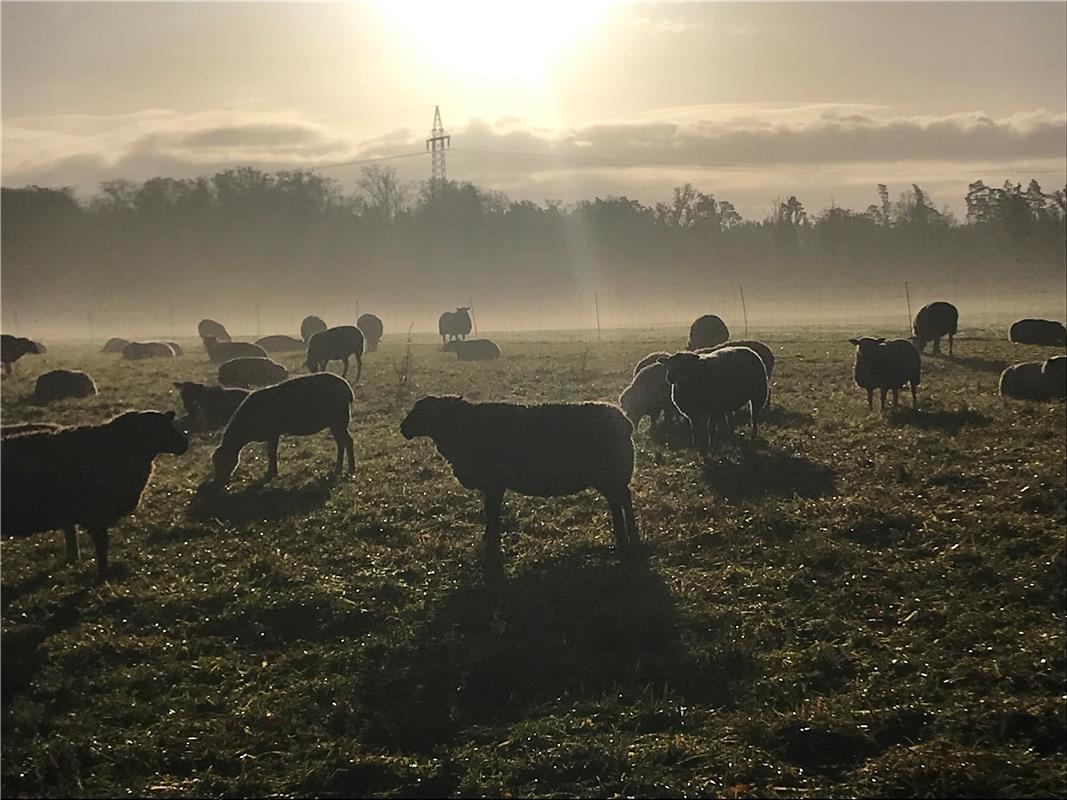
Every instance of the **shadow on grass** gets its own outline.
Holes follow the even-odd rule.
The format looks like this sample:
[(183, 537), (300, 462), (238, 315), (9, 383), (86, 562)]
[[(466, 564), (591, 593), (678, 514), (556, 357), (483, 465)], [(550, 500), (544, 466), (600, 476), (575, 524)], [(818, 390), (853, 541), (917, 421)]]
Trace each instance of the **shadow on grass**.
[(830, 467), (787, 452), (745, 442), (740, 457), (736, 459), (725, 457), (720, 443), (703, 465), (704, 477), (712, 491), (723, 496), (739, 498), (752, 498), (769, 496), (798, 496), (808, 498), (820, 497), (836, 493), (836, 473)]
[(937, 430), (953, 435), (958, 434), (964, 427), (982, 427), (988, 423), (988, 418), (979, 412), (971, 409), (948, 410), (944, 409), (916, 410), (902, 407), (890, 411), (888, 418), (889, 424), (897, 427), (906, 426), (926, 430)]
[(448, 597), (419, 631), (367, 664), (359, 688), (365, 740), (377, 745), (422, 751), (430, 750), (469, 726), (519, 720), (529, 708), (550, 702), (568, 704), (618, 695), (639, 695), (651, 686), (677, 694), (688, 702), (721, 706), (732, 705), (745, 686), (759, 677), (751, 656), (734, 645), (725, 625), (714, 635), (715, 643), (694, 655), (682, 645), (681, 629), (670, 590), (641, 557), (595, 562), (590, 554), (572, 554), (515, 576), (503, 577), (490, 590), (484, 585), (463, 589)]
[(238, 492), (224, 491), (206, 484), (199, 490), (189, 507), (188, 513), (191, 518), (206, 519), (214, 518), (238, 524), (252, 521), (275, 520), (294, 515), (323, 505), (329, 496), (335, 481), (331, 479), (324, 479), (316, 482), (293, 488), (274, 487), (269, 484), (258, 483)]
[[(49, 638), (76, 625), (80, 618), (80, 609), (85, 606), (90, 589), (83, 588), (64, 597), (59, 603), (54, 605), (54, 610), (43, 623), (11, 626), (5, 621), (3, 636), (3, 658), (0, 662), (0, 698), (5, 709), (10, 708), (9, 703), (14, 696), (28, 688), (39, 670), (41, 659), (40, 648)], [(36, 576), (26, 583), (36, 581), (41, 576)], [(4, 588), (5, 600), (8, 590)]]
[(979, 357), (954, 357), (950, 358), (946, 357), (945, 360), (967, 368), (979, 371), (999, 374), (1010, 364), (1006, 361), (994, 359), (987, 359)]

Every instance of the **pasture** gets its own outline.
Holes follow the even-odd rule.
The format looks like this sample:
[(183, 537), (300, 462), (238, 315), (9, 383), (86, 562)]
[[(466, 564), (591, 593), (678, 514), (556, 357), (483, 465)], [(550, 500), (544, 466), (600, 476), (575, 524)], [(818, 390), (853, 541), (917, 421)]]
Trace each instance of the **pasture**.
[[(636, 435), (635, 508), (645, 547), (637, 558), (615, 555), (606, 503), (594, 492), (551, 500), (506, 495), (502, 569), (486, 569), (480, 559), (481, 497), (460, 487), (428, 439), (404, 440), (397, 427), (419, 394), (456, 392), (470, 399), (615, 400), (645, 352), (682, 347), (686, 331), (647, 331), (496, 336), (504, 356), (491, 363), (463, 363), (439, 351), (440, 338), (386, 335), (378, 352), (367, 354), (353, 414), (357, 477), (328, 480), (336, 448), (329, 434), (282, 441), (277, 480), (262, 486), (263, 446), (250, 445), (225, 496), (200, 492), (218, 435), (197, 435), (185, 457), (161, 456), (139, 510), (111, 530), (111, 582), (99, 586), (86, 536), (81, 564), (66, 568), (60, 531), (2, 543), (2, 789), (5, 796), (471, 795), (936, 796), (1062, 796), (1067, 732), (1065, 405), (1001, 401), (996, 379), (1004, 364), (1051, 355), (1047, 349), (1009, 344), (1003, 331), (960, 330), (953, 359), (924, 356), (919, 412), (868, 413), (864, 393), (852, 385), (852, 331), (765, 334), (777, 357), (772, 402), (755, 443), (745, 426), (719, 442), (707, 464), (679, 441), (653, 442), (646, 420)], [(171, 381), (215, 379), (197, 340), (184, 340), (185, 357), (130, 363), (85, 344), (50, 343), (47, 354), (23, 358), (2, 384), (3, 422), (96, 422), (130, 408), (181, 409)], [(57, 366), (87, 370), (101, 394), (40, 409), (30, 401), (35, 376)], [(303, 358), (297, 353), (274, 356), (293, 370)]]

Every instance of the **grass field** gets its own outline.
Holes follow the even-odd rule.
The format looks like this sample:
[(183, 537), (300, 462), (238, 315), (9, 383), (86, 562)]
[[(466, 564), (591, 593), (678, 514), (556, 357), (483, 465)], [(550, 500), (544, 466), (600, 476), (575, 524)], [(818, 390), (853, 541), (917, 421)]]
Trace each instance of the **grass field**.
[[(250, 446), (225, 497), (201, 493), (216, 437), (197, 436), (185, 457), (161, 456), (139, 510), (112, 529), (113, 580), (98, 586), (86, 536), (81, 565), (64, 567), (61, 532), (3, 543), (3, 796), (357, 795), (1063, 796), (1065, 787), (1067, 578), (1064, 404), (1004, 403), (995, 393), (1003, 365), (1048, 354), (1004, 341), (1003, 332), (963, 331), (953, 359), (925, 357), (919, 412), (867, 413), (864, 393), (851, 385), (852, 332), (767, 335), (776, 353), (774, 403), (755, 443), (742, 427), (703, 464), (691, 449), (651, 440), (646, 421), (636, 435), (635, 504), (646, 552), (624, 561), (614, 553), (606, 503), (595, 493), (545, 500), (507, 495), (503, 574), (486, 573), (479, 558), (481, 498), (459, 486), (429, 440), (404, 441), (397, 426), (419, 393), (463, 392), (468, 398), (524, 401), (615, 399), (643, 354), (685, 342), (680, 330), (574, 335), (502, 336), (500, 362), (460, 365), (430, 337), (414, 340), (407, 387), (399, 385), (406, 345), (394, 334), (368, 356), (354, 411), (357, 477), (329, 482), (335, 446), (328, 434), (282, 441), (279, 479), (262, 486), (263, 448)], [(191, 342), (183, 359), (128, 363), (85, 346), (54, 344), (45, 356), (23, 358), (3, 384), (3, 421), (100, 422), (127, 408), (179, 408), (171, 381), (215, 377), (202, 352)], [(100, 386), (100, 396), (41, 409), (28, 402), (36, 374), (60, 366), (84, 368)]]

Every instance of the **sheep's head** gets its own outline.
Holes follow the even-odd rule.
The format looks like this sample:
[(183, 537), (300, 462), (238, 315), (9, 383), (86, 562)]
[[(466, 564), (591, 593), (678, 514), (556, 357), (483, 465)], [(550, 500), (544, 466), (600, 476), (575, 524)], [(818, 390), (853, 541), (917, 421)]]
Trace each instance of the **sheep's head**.
[(401, 424), (400, 429), (403, 436), (409, 440), (419, 436), (432, 436), (440, 430), (442, 425), (452, 418), (453, 413), (464, 403), (462, 396), (431, 396), (419, 399)]
[(886, 341), (884, 337), (862, 337), (850, 339), (849, 342), (857, 347), (857, 352), (859, 356), (863, 356), (872, 355), (877, 352), (878, 347)]
[(691, 352), (681, 352), (670, 356), (663, 361), (666, 365), (666, 379), (668, 383), (673, 384), (690, 372), (701, 360), (700, 356)]
[(188, 436), (175, 422), (176, 412), (141, 411), (143, 412), (126, 412), (113, 419), (109, 424), (114, 429), (121, 432), (134, 443), (144, 446), (157, 453), (168, 453), (181, 456), (188, 450), (189, 444)]
[(227, 449), (224, 449), (221, 445), (212, 452), (212, 460), (214, 471), (214, 483), (219, 487), (225, 487), (231, 477), (239, 462), (239, 452)]
[(447, 352), (457, 352), (460, 346), (459, 340), (453, 340), (448, 342), (442, 346), (442, 351)]

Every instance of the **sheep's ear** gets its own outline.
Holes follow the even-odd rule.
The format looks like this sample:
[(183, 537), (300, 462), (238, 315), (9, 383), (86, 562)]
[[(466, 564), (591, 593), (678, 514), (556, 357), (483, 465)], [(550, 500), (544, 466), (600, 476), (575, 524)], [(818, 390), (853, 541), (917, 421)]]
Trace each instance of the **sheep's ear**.
[(852, 344), (858, 346), (859, 346), (860, 342), (859, 339), (854, 338), (847, 340)]
[(170, 411), (165, 412), (165, 416), (169, 419), (168, 420), (174, 421), (176, 414), (176, 412), (172, 410), (168, 410)]
[(883, 337), (880, 337), (876, 339), (877, 344), (878, 343), (883, 343), (887, 340)]

